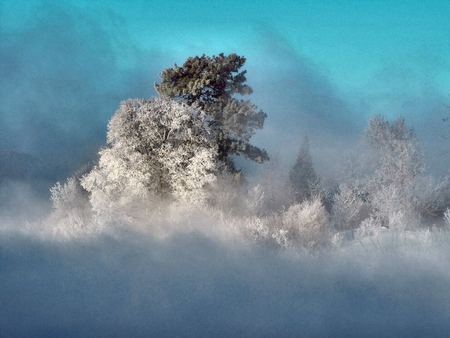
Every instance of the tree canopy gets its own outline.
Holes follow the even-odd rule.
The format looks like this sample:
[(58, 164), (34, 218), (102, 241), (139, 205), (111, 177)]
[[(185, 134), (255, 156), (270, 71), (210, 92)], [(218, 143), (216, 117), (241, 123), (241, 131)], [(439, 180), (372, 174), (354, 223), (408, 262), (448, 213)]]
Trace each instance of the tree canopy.
[(100, 151), (99, 165), (81, 179), (81, 184), (91, 194), (90, 198), (94, 211), (99, 212), (113, 210), (127, 210), (140, 203), (162, 198), (170, 198), (192, 202), (203, 203), (205, 199), (203, 187), (216, 180), (216, 150), (214, 134), (206, 124), (204, 113), (192, 107), (166, 99), (153, 99), (152, 101), (138, 100), (128, 100), (123, 102), (108, 125), (107, 146)]
[(417, 137), (413, 129), (408, 127), (402, 117), (392, 122), (388, 121), (384, 116), (376, 115), (369, 120), (368, 126), (366, 133), (369, 141), (377, 152), (379, 163), (376, 177), (380, 184), (386, 185), (393, 184), (399, 187), (410, 187), (418, 176), (424, 172), (423, 155), (419, 149)]
[(216, 56), (189, 57), (180, 68), (175, 63), (174, 68), (167, 68), (159, 75), (162, 79), (161, 83), (156, 83), (155, 88), (161, 97), (174, 99), (192, 105), (197, 105), (208, 114), (209, 125), (217, 131), (218, 153), (219, 159), (233, 169), (233, 162), (229, 155), (242, 155), (248, 159), (260, 163), (269, 159), (267, 152), (252, 145), (249, 142), (256, 129), (262, 129), (266, 115), (248, 100), (239, 100), (234, 95), (247, 95), (252, 93), (252, 88), (246, 84), (246, 71), (239, 71), (246, 61), (244, 57), (233, 54), (226, 56), (220, 54)]

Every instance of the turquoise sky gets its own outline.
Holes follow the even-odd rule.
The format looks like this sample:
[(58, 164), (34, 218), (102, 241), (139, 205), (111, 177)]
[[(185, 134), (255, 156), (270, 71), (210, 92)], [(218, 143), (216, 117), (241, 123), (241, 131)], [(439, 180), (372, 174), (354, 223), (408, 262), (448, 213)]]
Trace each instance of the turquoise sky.
[[(48, 128), (68, 146), (72, 144), (87, 154), (86, 144), (102, 144), (108, 120), (123, 99), (155, 95), (153, 87), (160, 71), (176, 62), (181, 64), (188, 56), (234, 52), (247, 58), (248, 82), (255, 90), (250, 99), (269, 115), (264, 130), (255, 135), (254, 141), (272, 152), (278, 152), (289, 161), (290, 156), (305, 131), (312, 133), (312, 147), (318, 150), (336, 152), (329, 144), (344, 144), (348, 138), (363, 129), (368, 117), (380, 113), (391, 117), (404, 116), (423, 138), (432, 143), (442, 128), (442, 119), (447, 113), (443, 104), (450, 104), (450, 1), (283, 1), (121, 1), (21, 1), (3, 0), (1, 6), (1, 32), (4, 37), (1, 53), (3, 89), (1, 93), (4, 104), (0, 116), (10, 135), (3, 143), (42, 155), (49, 140), (29, 123), (31, 113), (34, 127)], [(66, 138), (70, 132), (76, 133), (83, 142)], [(21, 143), (14, 137), (17, 133), (26, 134)], [(55, 156), (62, 150), (54, 149)]]

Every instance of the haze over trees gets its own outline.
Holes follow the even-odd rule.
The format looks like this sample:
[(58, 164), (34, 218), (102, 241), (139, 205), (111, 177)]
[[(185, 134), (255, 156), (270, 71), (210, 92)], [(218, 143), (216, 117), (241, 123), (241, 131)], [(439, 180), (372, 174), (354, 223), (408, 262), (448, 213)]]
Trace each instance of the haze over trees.
[[(221, 55), (211, 57), (203, 56), (190, 58), (180, 67), (165, 69), (161, 74), (162, 82), (155, 85), (160, 97), (149, 100), (137, 99), (124, 101), (108, 124), (107, 143), (99, 152), (98, 164), (83, 174), (69, 178), (65, 184), (57, 183), (51, 192), (54, 210), (49, 220), (56, 225), (57, 232), (70, 237), (82, 233), (96, 233), (110, 229), (115, 224), (133, 226), (151, 233), (176, 221), (180, 229), (195, 226), (203, 218), (216, 231), (220, 229), (250, 242), (263, 243), (271, 247), (315, 250), (338, 245), (344, 237), (359, 241), (379, 235), (382, 229), (388, 229), (398, 234), (413, 231), (420, 234), (427, 229), (430, 221), (441, 229), (448, 223), (450, 192), (450, 180), (446, 179), (437, 182), (426, 174), (420, 145), (415, 133), (402, 118), (391, 122), (381, 115), (370, 118), (365, 132), (365, 156), (369, 156), (370, 166), (349, 168), (352, 175), (337, 182), (328, 182), (321, 180), (315, 170), (308, 137), (305, 135), (295, 162), (288, 173), (281, 167), (275, 155), (270, 162), (267, 152), (249, 144), (254, 131), (262, 128), (266, 114), (259, 110), (249, 101), (238, 100), (235, 96), (249, 94), (253, 91), (246, 83), (245, 71), (238, 72), (245, 62), (245, 58), (232, 54), (228, 56)], [(237, 170), (234, 165), (232, 156), (243, 155), (248, 159), (263, 164), (254, 187), (249, 187), (244, 180), (236, 180)], [(194, 223), (189, 225), (189, 215), (193, 215)]]
[(295, 196), (296, 200), (300, 202), (306, 199), (311, 197), (311, 191), (312, 186), (318, 182), (318, 178), (316, 173), (314, 169), (312, 157), (310, 153), (310, 148), (308, 135), (305, 133), (300, 149), (297, 159), (294, 165), (291, 169), (289, 175), (289, 180), (295, 192)]

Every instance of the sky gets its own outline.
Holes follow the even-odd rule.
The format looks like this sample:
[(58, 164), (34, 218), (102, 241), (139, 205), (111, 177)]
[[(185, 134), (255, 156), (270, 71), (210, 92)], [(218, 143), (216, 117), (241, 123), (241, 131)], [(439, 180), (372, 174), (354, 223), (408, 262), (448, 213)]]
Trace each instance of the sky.
[[(446, 132), (446, 124), (441, 120), (449, 114), (444, 105), (450, 103), (450, 32), (446, 29), (450, 12), (450, 3), (446, 1), (261, 1), (224, 1), (208, 3), (197, 1), (6, 1), (0, 5), (1, 26), (0, 59), (1, 69), (0, 114), (2, 150), (26, 153), (42, 162), (50, 179), (62, 179), (89, 161), (95, 160), (98, 149), (105, 142), (106, 126), (121, 101), (130, 98), (150, 98), (156, 95), (153, 84), (159, 80), (158, 73), (175, 63), (182, 64), (189, 56), (236, 53), (246, 57), (247, 82), (255, 91), (249, 98), (268, 115), (264, 129), (253, 136), (253, 143), (280, 157), (285, 166), (292, 165), (305, 132), (310, 133), (311, 147), (319, 171), (337, 163), (343, 149), (349, 149), (364, 128), (370, 115), (381, 114), (393, 119), (402, 116), (414, 127), (425, 147), (432, 168), (438, 167), (438, 175), (447, 169), (448, 159), (441, 155), (447, 145), (440, 136)], [(253, 165), (244, 161), (240, 164), (251, 172)]]

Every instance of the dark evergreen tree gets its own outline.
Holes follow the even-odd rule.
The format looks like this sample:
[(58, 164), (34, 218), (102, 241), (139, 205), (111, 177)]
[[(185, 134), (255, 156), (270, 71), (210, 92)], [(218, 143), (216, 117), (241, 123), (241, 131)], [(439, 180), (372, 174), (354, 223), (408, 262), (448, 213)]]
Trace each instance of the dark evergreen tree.
[(307, 135), (305, 134), (303, 141), (301, 145), (299, 153), (295, 164), (291, 170), (289, 176), (289, 180), (291, 185), (294, 190), (294, 195), (297, 202), (300, 202), (310, 197), (313, 186), (318, 183), (318, 178), (313, 166), (312, 156), (310, 154), (309, 139)]
[(230, 155), (242, 155), (251, 160), (260, 163), (269, 159), (267, 152), (252, 145), (249, 142), (256, 129), (262, 129), (266, 115), (248, 100), (239, 100), (234, 96), (252, 94), (252, 88), (246, 84), (246, 71), (238, 71), (245, 64), (246, 58), (233, 54), (226, 56), (219, 54), (219, 56), (208, 57), (204, 55), (188, 58), (181, 68), (176, 65), (172, 68), (165, 69), (160, 75), (162, 79), (161, 83), (156, 83), (155, 88), (161, 97), (174, 99), (192, 105), (197, 105), (209, 115), (209, 125), (217, 131), (218, 152), (219, 160), (226, 164), (229, 169), (235, 169)]

